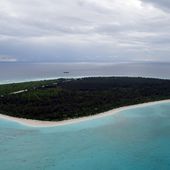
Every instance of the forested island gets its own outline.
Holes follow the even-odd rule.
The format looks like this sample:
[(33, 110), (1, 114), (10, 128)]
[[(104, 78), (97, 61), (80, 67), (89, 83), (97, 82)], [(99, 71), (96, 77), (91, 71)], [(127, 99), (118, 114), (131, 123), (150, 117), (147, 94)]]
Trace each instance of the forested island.
[(149, 78), (141, 78), (119, 77), (93, 77), (91, 78), (67, 79), (63, 79), (40, 81), (19, 83), (0, 85), (0, 113), (3, 114), (16, 117), (23, 118), (40, 120), (57, 121), (87, 116), (96, 114), (116, 108), (123, 106), (125, 106), (147, 102), (161, 100), (170, 98), (170, 80), (166, 80)]

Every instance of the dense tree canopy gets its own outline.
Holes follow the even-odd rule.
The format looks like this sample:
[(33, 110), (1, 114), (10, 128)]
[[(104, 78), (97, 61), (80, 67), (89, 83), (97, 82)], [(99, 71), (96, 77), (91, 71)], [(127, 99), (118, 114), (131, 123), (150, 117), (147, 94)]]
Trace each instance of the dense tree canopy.
[(42, 81), (23, 83), (12, 84), (6, 85), (0, 85), (0, 113), (18, 117), (42, 120), (61, 120), (85, 116), (96, 114), (105, 111), (122, 106), (158, 100), (170, 98), (170, 80), (166, 80), (146, 78), (139, 78), (117, 77), (100, 77), (96, 78), (67, 79), (50, 80), (48, 81)]

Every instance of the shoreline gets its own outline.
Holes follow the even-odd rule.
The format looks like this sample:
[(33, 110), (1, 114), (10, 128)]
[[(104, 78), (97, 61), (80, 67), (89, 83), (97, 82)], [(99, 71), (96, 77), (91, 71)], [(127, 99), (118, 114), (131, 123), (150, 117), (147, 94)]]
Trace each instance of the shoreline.
[(149, 106), (151, 105), (163, 103), (170, 102), (170, 99), (165, 99), (167, 100), (163, 100), (157, 101), (149, 102), (138, 104), (126, 106), (121, 107), (117, 108), (104, 112), (94, 115), (83, 117), (72, 119), (60, 121), (45, 121), (29, 119), (13, 117), (11, 116), (0, 114), (0, 120), (3, 119), (14, 122), (21, 124), (25, 126), (33, 127), (37, 128), (44, 127), (49, 127), (62, 126), (77, 123), (86, 121), (91, 120), (98, 119), (106, 116), (110, 116), (125, 110), (132, 109), (140, 107)]
[[(127, 77), (132, 78), (137, 76), (130, 75), (132, 76), (126, 75), (120, 75), (122, 74), (118, 75), (120, 74), (113, 75), (107, 74), (109, 75), (99, 75), (95, 74), (97, 75), (89, 75), (91, 76), (87, 75), (89, 76), (86, 75), (82, 76), (84, 75), (80, 76), (64, 76), (52, 77), (42, 78), (44, 79), (40, 78), (25, 79), (23, 80), (15, 80), (11, 81), (5, 80), (1, 82), (0, 81), (0, 85), (7, 85), (11, 84), (24, 83), (35, 82), (40, 81), (44, 81), (57, 80), (62, 78), (67, 79), (72, 79), (87, 78), (92, 77), (90, 78), (97, 77)], [(140, 76), (138, 77), (145, 78), (159, 79), (164, 80), (170, 80), (170, 78), (163, 77), (149, 76)]]

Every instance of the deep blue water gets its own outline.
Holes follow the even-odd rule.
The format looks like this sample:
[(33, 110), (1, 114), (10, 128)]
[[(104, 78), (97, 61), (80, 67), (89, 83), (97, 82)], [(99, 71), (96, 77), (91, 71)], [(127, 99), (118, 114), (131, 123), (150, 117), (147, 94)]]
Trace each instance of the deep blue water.
[(46, 128), (33, 128), (24, 126), (10, 121), (0, 120), (0, 169), (3, 170), (80, 170), (170, 170), (170, 103), (155, 104), (148, 106), (125, 110), (114, 115), (78, 123), (63, 126)]
[[(17, 63), (0, 63), (0, 84), (7, 83), (15, 82), (26, 81), (41, 79), (49, 79), (61, 77), (72, 77), (95, 76), (138, 76), (149, 77), (162, 78), (166, 78), (170, 79), (170, 63), (156, 63), (150, 62), (122, 63), (93, 63), (95, 62), (89, 63), (21, 63), (15, 62)], [(69, 74), (64, 74), (64, 72), (69, 72)]]

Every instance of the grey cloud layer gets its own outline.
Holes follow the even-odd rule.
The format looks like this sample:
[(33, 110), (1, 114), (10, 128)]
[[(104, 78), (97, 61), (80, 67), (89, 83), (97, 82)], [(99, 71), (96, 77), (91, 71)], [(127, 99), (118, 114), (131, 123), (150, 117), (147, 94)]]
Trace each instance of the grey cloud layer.
[(169, 57), (170, 50), (168, 48), (170, 44), (169, 34), (170, 26), (170, 13), (161, 9), (164, 5), (168, 7), (168, 1), (136, 0), (99, 0), (50, 0), (46, 1), (38, 0), (0, 0), (0, 56), (10, 56), (22, 61), (104, 61), (159, 60), (170, 60)]
[(143, 2), (147, 2), (152, 4), (159, 8), (162, 8), (164, 10), (170, 10), (170, 1), (168, 0), (142, 0)]

